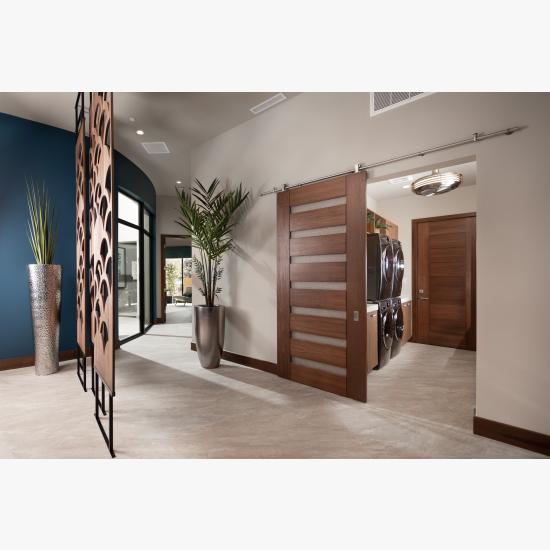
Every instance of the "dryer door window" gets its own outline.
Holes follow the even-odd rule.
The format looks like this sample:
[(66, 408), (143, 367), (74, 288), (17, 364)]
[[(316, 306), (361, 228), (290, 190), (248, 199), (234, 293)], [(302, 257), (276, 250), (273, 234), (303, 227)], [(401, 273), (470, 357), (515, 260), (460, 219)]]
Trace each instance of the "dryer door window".
[(391, 349), (392, 345), (393, 335), (393, 322), (391, 309), (383, 313), (382, 322), (382, 333), (383, 331), (382, 338), (382, 342), (384, 346), (387, 350)]
[(382, 248), (381, 265), (381, 278), (383, 282), (382, 287), (382, 291), (387, 298), (389, 296), (388, 289), (391, 294), (391, 288), (393, 277), (393, 256), (391, 253), (391, 248), (386, 246)]
[(404, 329), (404, 324), (403, 311), (401, 306), (400, 306), (394, 310), (394, 314), (395, 332), (398, 338), (401, 339), (403, 335)]
[(399, 285), (400, 285), (403, 277), (404, 269), (404, 256), (401, 248), (399, 248), (395, 251), (395, 255), (394, 259), (395, 263), (394, 271), (394, 275), (396, 278)]

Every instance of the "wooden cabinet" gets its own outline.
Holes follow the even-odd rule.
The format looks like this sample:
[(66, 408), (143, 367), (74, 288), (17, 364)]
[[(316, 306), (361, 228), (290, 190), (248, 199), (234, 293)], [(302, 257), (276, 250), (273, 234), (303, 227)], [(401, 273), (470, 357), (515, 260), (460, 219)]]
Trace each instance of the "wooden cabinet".
[(404, 331), (402, 339), (402, 344), (406, 343), (412, 336), (412, 301), (402, 302), (403, 317), (404, 321)]
[(386, 218), (380, 215), (369, 209), (367, 209), (367, 233), (377, 233), (388, 236), (393, 239), (398, 239), (398, 225)]
[(367, 366), (369, 371), (378, 365), (378, 311), (367, 313)]

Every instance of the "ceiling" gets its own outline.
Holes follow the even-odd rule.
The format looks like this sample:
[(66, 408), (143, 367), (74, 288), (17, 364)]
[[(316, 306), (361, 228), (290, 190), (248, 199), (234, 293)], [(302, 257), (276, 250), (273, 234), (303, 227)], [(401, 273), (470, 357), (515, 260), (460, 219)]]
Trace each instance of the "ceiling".
[[(410, 183), (416, 179), (431, 173), (431, 170), (387, 180), (371, 183), (367, 185), (367, 197), (371, 198), (377, 201), (386, 200), (405, 197), (413, 195), (410, 188), (404, 188), (405, 185), (410, 185)], [(440, 172), (452, 171), (463, 174), (463, 181), (460, 187), (472, 186), (476, 184), (476, 161), (469, 162), (440, 168)], [(426, 197), (418, 197), (424, 200)]]
[[(272, 96), (277, 92), (229, 93), (186, 93), (115, 92), (114, 97), (115, 128), (114, 133), (115, 147), (144, 171), (153, 183), (158, 195), (172, 195), (177, 181), (188, 184), (189, 164), (189, 153), (192, 148), (256, 116), (250, 112), (250, 108)], [(0, 111), (68, 130), (74, 131), (74, 105), (77, 93), (7, 93), (0, 93)], [(149, 155), (140, 143), (151, 141), (165, 141), (171, 154)], [(288, 99), (298, 94), (283, 92)], [(144, 135), (136, 135), (138, 129), (144, 130)]]

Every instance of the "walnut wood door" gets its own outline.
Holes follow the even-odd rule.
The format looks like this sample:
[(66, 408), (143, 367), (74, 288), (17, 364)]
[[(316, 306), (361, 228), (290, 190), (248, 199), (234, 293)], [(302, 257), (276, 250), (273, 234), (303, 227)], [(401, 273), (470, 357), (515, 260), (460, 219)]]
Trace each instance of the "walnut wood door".
[(365, 206), (366, 174), (360, 173), (330, 179), (277, 194), (278, 277), (277, 298), (278, 324), (278, 375), (298, 382), (361, 401), (366, 401), (367, 362), (366, 357), (366, 282), (365, 278), (366, 210)]
[(413, 220), (413, 288), (415, 309), (413, 314), (414, 330), (414, 341), (419, 343), (472, 350), (476, 350), (476, 287), (475, 283), (476, 257), (476, 219), (474, 213)]

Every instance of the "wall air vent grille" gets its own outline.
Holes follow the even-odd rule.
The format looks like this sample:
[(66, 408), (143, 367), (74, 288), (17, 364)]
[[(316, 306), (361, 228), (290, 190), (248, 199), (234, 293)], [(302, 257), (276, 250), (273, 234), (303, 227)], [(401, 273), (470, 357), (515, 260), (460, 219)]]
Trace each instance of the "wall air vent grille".
[(170, 152), (165, 142), (142, 142), (142, 145), (148, 154), (169, 154)]
[(255, 106), (250, 109), (251, 112), (256, 115), (286, 100), (286, 96), (282, 93), (278, 93), (264, 101)]
[(370, 107), (370, 114), (373, 116), (421, 98), (431, 94), (429, 92), (371, 92)]

